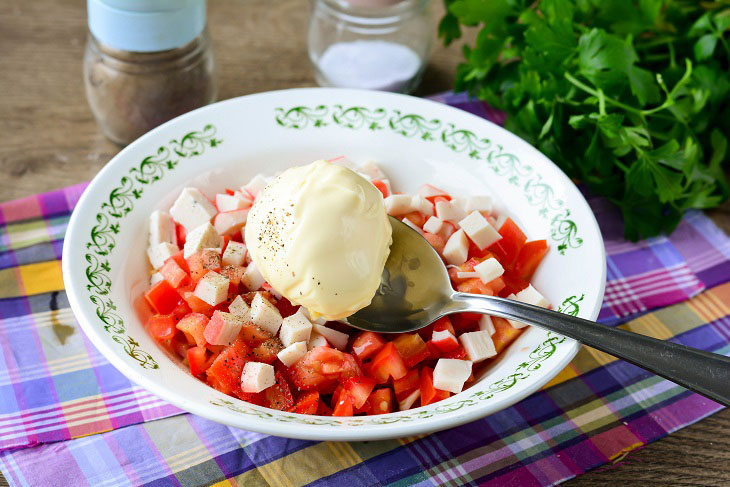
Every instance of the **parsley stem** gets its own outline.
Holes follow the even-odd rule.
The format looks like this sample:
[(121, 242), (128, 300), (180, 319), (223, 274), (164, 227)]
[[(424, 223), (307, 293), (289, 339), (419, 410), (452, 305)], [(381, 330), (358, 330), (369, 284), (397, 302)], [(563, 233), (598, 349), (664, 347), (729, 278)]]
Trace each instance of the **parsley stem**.
[(643, 111), (630, 106), (608, 97), (604, 96), (597, 91), (573, 77), (570, 73), (566, 72), (564, 76), (569, 82), (578, 88), (594, 96), (599, 99), (603, 98), (604, 102), (608, 102), (610, 104), (636, 114), (639, 115), (643, 115)]

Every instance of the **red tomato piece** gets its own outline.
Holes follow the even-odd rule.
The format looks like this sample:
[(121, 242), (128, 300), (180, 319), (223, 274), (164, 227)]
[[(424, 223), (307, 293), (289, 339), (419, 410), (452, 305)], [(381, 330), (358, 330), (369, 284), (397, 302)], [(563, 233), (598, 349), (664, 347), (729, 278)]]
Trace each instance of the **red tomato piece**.
[(241, 266), (235, 266), (231, 265), (229, 266), (225, 266), (220, 269), (220, 274), (228, 278), (232, 285), (238, 286), (245, 271), (245, 267)]
[(243, 401), (261, 406), (266, 406), (266, 402), (265, 397), (263, 392), (253, 393), (243, 392), (240, 386), (234, 390), (230, 393)]
[(482, 315), (475, 313), (459, 313), (450, 315), (452, 324), (455, 331), (455, 336), (459, 336), (460, 334), (477, 330), (479, 326), (479, 320)]
[(448, 336), (442, 337), (438, 339), (432, 339), (431, 342), (440, 352), (444, 353), (449, 352), (457, 348), (459, 344), (456, 338), (453, 333), (449, 332)]
[(273, 338), (272, 334), (252, 323), (244, 323), (238, 336), (242, 340), (251, 347), (257, 346)]
[(318, 408), (320, 401), (320, 396), (319, 392), (315, 391), (310, 391), (304, 393), (299, 396), (294, 406), (294, 412), (301, 414), (307, 414), (312, 415), (317, 414)]
[(179, 265), (175, 259), (171, 257), (165, 261), (164, 265), (160, 268), (159, 272), (168, 283), (174, 288), (178, 288), (189, 276)]
[(361, 360), (366, 360), (382, 349), (386, 342), (378, 333), (367, 331), (358, 334), (352, 342), (352, 349), (354, 354)]
[(183, 298), (175, 308), (172, 313), (176, 318), (181, 319), (192, 311), (185, 300)]
[(330, 391), (338, 380), (345, 380), (354, 376), (361, 376), (362, 372), (352, 355), (344, 353), (332, 348), (322, 347), (315, 347), (288, 369), (293, 382), (300, 390), (317, 390), (322, 393)]
[(170, 257), (170, 259), (173, 259), (178, 265), (181, 269), (187, 273), (189, 273), (189, 268), (187, 262), (184, 257), (184, 250), (180, 250), (180, 251)]
[(192, 312), (204, 314), (208, 317), (212, 316), (215, 308), (211, 306), (207, 303), (196, 296), (194, 294), (192, 291), (187, 291), (183, 293), (183, 297), (186, 302), (192, 311)]
[(294, 404), (294, 400), (289, 385), (284, 377), (281, 373), (276, 372), (275, 377), (276, 381), (274, 385), (264, 390), (263, 393), (266, 401), (265, 405), (270, 408), (284, 411), (290, 409)]
[(511, 218), (508, 218), (498, 230), (502, 238), (489, 247), (490, 251), (495, 254), (502, 265), (506, 269), (511, 269), (521, 250), (527, 239), (525, 235)]
[(284, 347), (278, 339), (272, 338), (264, 342), (252, 349), (253, 360), (264, 363), (272, 364), (277, 360), (277, 355)]
[(207, 376), (213, 379), (217, 389), (224, 393), (228, 394), (240, 388), (240, 381), (245, 363), (249, 360), (250, 352), (249, 347), (241, 340), (236, 340), (233, 344), (226, 348), (220, 353), (207, 370)]
[(374, 388), (376, 384), (374, 379), (367, 377), (351, 377), (344, 384), (344, 390), (350, 393), (353, 399), (353, 406), (358, 409), (362, 408)]
[(177, 223), (175, 223), (175, 227), (177, 240), (178, 245), (181, 247), (183, 246), (186, 240), (186, 233), (185, 227)]
[(499, 277), (495, 279), (486, 284), (491, 290), (493, 294), (494, 295), (498, 295), (506, 286), (504, 279), (501, 277)]
[(392, 341), (389, 342), (381, 349), (373, 359), (370, 365), (370, 372), (377, 382), (381, 384), (386, 383), (391, 376), (395, 380), (402, 378), (407, 374), (408, 370)]
[(166, 280), (162, 280), (153, 285), (144, 295), (147, 301), (153, 309), (155, 311), (160, 314), (169, 314), (173, 312), (182, 299), (180, 295)]
[(424, 237), (439, 254), (442, 254), (444, 249), (447, 242), (447, 239), (441, 235), (431, 233), (427, 232), (424, 232)]
[(185, 359), (187, 355), (187, 352), (192, 345), (184, 335), (181, 339), (180, 335), (176, 334), (174, 338), (171, 341), (172, 347), (175, 353), (183, 359)]
[(282, 317), (285, 318), (294, 314), (298, 311), (299, 306), (293, 305), (287, 298), (283, 297), (277, 301), (276, 306)]
[(338, 395), (337, 401), (334, 405), (332, 416), (352, 416), (354, 413), (354, 402), (353, 398), (348, 391), (342, 391), (342, 393)]
[(400, 217), (402, 221), (405, 217), (421, 229), (425, 223), (426, 218), (423, 214), (417, 211), (413, 211)]
[(206, 343), (203, 333), (209, 321), (208, 317), (200, 313), (190, 313), (181, 319), (176, 325), (177, 329), (192, 337), (194, 339), (194, 343), (199, 347), (204, 347)]
[(466, 293), (486, 295), (490, 296), (494, 294), (491, 287), (484, 283), (478, 278), (470, 278), (457, 285), (456, 289), (460, 292)]
[(429, 356), (428, 349), (425, 342), (418, 333), (414, 333), (410, 334), (404, 334), (398, 337), (392, 342), (399, 354), (401, 356), (406, 367), (411, 368)]
[(389, 413), (393, 411), (393, 391), (389, 388), (381, 388), (373, 391), (369, 400), (372, 405), (372, 414), (375, 415)]
[(221, 269), (221, 257), (217, 252), (209, 250), (204, 250), (194, 254), (186, 259), (190, 272), (190, 277), (196, 282), (204, 276), (207, 272), (211, 270), (219, 273)]
[(529, 284), (529, 282), (522, 279), (513, 272), (515, 271), (506, 271), (501, 277), (505, 285), (505, 286), (499, 293), (499, 297), (506, 297), (512, 294), (516, 294), (527, 287)]
[(521, 249), (514, 265), (515, 274), (524, 281), (530, 281), (538, 266), (548, 250), (547, 240), (537, 240), (525, 243)]
[(390, 193), (389, 194), (388, 188), (386, 184), (383, 180), (373, 180), (372, 183), (382, 194), (384, 198), (388, 197)]
[(464, 348), (460, 344), (458, 347), (451, 351), (442, 354), (442, 358), (465, 360), (466, 360), (468, 356)]
[(396, 398), (399, 402), (406, 398), (414, 391), (420, 387), (420, 382), (418, 370), (412, 368), (403, 378), (393, 381), (393, 388)]
[(507, 320), (499, 317), (492, 317), (492, 321), (496, 331), (492, 337), (496, 350), (498, 354), (508, 346), (522, 333), (523, 329), (517, 329), (511, 326)]
[(450, 397), (450, 392), (442, 390), (436, 389), (433, 384), (433, 370), (429, 367), (422, 367), (420, 375), (420, 388), (421, 394), (420, 399), (422, 407)]
[(433, 331), (449, 331), (452, 335), (456, 335), (454, 328), (448, 316), (444, 316), (436, 321), (433, 325)]
[(332, 416), (333, 414), (333, 410), (322, 400), (320, 400), (319, 403), (316, 414), (320, 416)]
[(187, 357), (190, 369), (192, 375), (197, 377), (206, 372), (206, 370), (210, 367), (211, 363), (208, 359), (206, 347), (198, 346), (188, 348), (187, 353)]

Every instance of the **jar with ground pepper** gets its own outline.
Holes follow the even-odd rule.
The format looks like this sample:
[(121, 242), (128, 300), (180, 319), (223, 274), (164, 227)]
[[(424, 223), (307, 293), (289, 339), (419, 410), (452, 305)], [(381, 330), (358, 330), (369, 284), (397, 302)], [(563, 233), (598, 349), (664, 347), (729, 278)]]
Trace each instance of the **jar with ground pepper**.
[(213, 58), (206, 26), (205, 0), (87, 0), (89, 32), (84, 61), (84, 77), (87, 99), (93, 114), (106, 136), (116, 143), (127, 144), (153, 128), (181, 114), (213, 102), (216, 96)]

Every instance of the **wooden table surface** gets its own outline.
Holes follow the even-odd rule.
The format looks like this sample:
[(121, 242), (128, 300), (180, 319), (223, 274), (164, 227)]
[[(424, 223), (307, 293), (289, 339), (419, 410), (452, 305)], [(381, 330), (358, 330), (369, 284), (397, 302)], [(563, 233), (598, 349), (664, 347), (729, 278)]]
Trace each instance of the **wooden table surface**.
[[(89, 180), (121, 148), (104, 139), (86, 105), (81, 74), (81, 63), (86, 34), (85, 2), (81, 0), (3, 0), (0, 4), (0, 50), (3, 62), (0, 76), (0, 202)], [(264, 91), (315, 85), (306, 52), (306, 29), (309, 3), (299, 0), (209, 0), (209, 29), (218, 64), (219, 99)], [(711, 486), (730, 485), (730, 409), (724, 411), (640, 450), (632, 452), (620, 461), (566, 482), (566, 486), (638, 485)], [(461, 56), (457, 45), (448, 49), (435, 45), (430, 65), (418, 94), (424, 95), (449, 90), (455, 67)], [(726, 231), (730, 231), (730, 206), (726, 205), (710, 214)], [(435, 7), (437, 17), (442, 12), (438, 1)], [(0, 474), (0, 486), (8, 485)]]

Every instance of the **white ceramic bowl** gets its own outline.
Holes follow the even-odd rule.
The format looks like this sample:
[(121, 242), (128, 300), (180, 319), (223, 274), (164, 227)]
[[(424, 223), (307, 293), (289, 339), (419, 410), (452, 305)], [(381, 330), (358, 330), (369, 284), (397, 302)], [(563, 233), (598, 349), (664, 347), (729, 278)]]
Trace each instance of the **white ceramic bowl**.
[(242, 184), (256, 173), (268, 174), (317, 159), (346, 155), (357, 163), (372, 159), (383, 167), (397, 190), (411, 192), (424, 182), (433, 183), (456, 194), (493, 193), (501, 210), (515, 219), (531, 239), (546, 238), (551, 246), (533, 281), (560, 311), (591, 319), (597, 316), (603, 296), (605, 277), (605, 254), (599, 228), (584, 198), (570, 180), (547, 158), (518, 137), (474, 115), (434, 102), (401, 95), (367, 91), (314, 88), (263, 93), (220, 102), (183, 115), (146, 134), (114, 157), (91, 183), (76, 206), (67, 231), (63, 252), (63, 276), (71, 306), (85, 333), (108, 360), (128, 378), (182, 409), (231, 426), (274, 435), (315, 440), (374, 440), (432, 432), (472, 421), (512, 405), (542, 387), (570, 362), (579, 348), (578, 342), (534, 328), (527, 329), (471, 388), (442, 402), (403, 412), (377, 416), (346, 418), (307, 416), (261, 408), (226, 396), (192, 377), (177, 360), (167, 355), (145, 331), (142, 292), (146, 289), (149, 275), (145, 254), (147, 218), (154, 209), (168, 208), (183, 186), (194, 185), (209, 194)]

